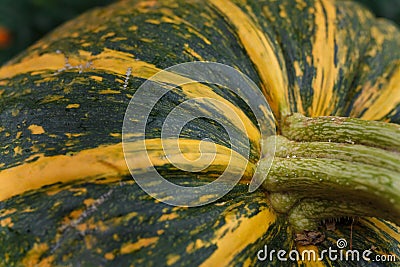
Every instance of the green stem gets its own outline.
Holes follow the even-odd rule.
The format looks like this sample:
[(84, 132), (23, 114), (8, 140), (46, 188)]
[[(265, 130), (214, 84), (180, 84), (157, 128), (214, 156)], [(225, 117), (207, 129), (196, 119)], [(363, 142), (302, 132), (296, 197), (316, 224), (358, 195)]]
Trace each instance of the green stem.
[(388, 213), (392, 213), (398, 218), (397, 223), (400, 223), (400, 178), (398, 173), (386, 169), (364, 164), (324, 158), (315, 159), (297, 158), (280, 158), (276, 157), (267, 177), (263, 184), (264, 188), (271, 192), (290, 192), (302, 197), (320, 198), (334, 200), (342, 200), (360, 203), (370, 207), (371, 213), (378, 212), (381, 217), (380, 210), (384, 210)]
[(302, 196), (295, 193), (291, 193), (291, 192), (287, 193), (275, 192), (271, 192), (268, 194), (268, 198), (274, 210), (280, 213), (287, 213), (303, 198)]
[(388, 169), (400, 173), (400, 153), (389, 151), (383, 149), (372, 147), (368, 147), (364, 145), (357, 145), (340, 143), (326, 142), (298, 142), (289, 140), (282, 136), (270, 137), (272, 142), (276, 143), (275, 157), (288, 158), (325, 158), (342, 160), (344, 161), (362, 163)]
[(344, 143), (357, 144), (361, 144), (372, 147), (378, 147), (387, 150), (400, 152), (400, 125), (376, 121), (369, 121), (355, 118), (335, 117), (329, 116), (323, 117), (309, 118), (299, 114), (295, 114), (285, 118), (281, 126), (282, 135), (292, 140), (299, 141), (306, 141), (310, 142), (314, 141)]
[(350, 203), (345, 201), (341, 201), (314, 199), (304, 199), (297, 204), (294, 208), (292, 208), (288, 214), (288, 219), (295, 232), (300, 232), (306, 230), (313, 230), (317, 229), (321, 221), (334, 220), (345, 217), (378, 217), (386, 216), (389, 214), (381, 214), (380, 216), (376, 216), (377, 212), (371, 215), (371, 210), (369, 206), (364, 205), (357, 203)]
[(276, 142), (275, 156), (270, 170), (263, 184), (263, 188), (269, 192), (269, 199), (273, 208), (279, 212), (288, 214), (289, 220), (296, 231), (307, 230), (315, 230), (321, 220), (355, 216), (364, 216), (377, 217), (388, 220), (400, 225), (400, 152), (400, 127), (395, 124), (347, 118), (331, 117), (307, 118), (298, 114), (285, 118), (281, 131), (284, 136), (297, 141), (292, 141), (282, 136), (269, 137), (266, 143)]

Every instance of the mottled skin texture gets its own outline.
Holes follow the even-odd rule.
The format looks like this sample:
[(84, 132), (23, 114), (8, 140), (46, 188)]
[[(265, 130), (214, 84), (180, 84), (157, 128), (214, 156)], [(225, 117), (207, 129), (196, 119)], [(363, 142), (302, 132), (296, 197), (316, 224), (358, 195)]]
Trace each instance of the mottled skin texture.
[[(7, 266), (38, 263), (45, 266), (91, 262), (98, 266), (104, 265), (113, 266), (132, 262), (136, 265), (182, 265), (188, 262), (207, 265), (266, 265), (256, 260), (256, 254), (265, 244), (274, 249), (296, 247), (286, 215), (279, 215), (274, 212), (264, 192), (247, 193), (246, 181), (252, 176), (249, 170), (231, 194), (216, 203), (196, 209), (173, 208), (159, 203), (145, 194), (131, 179), (122, 154), (121, 131), (124, 112), (133, 94), (144, 81), (160, 70), (179, 63), (201, 60), (218, 62), (237, 68), (251, 78), (260, 88), (269, 102), (278, 121), (290, 113), (297, 112), (310, 116), (330, 115), (359, 117), (370, 120), (400, 122), (399, 30), (388, 22), (374, 19), (369, 12), (350, 2), (300, 0), (274, 1), (170, 1), (122, 1), (110, 7), (93, 10), (62, 26), (12, 60), (0, 71), (0, 265)], [(244, 124), (255, 129), (249, 134), (251, 147), (250, 170), (259, 158), (259, 130), (247, 106), (236, 96), (216, 86), (208, 86), (199, 91), (179, 90), (166, 96), (152, 113), (146, 137), (156, 144), (160, 137), (160, 128), (168, 109), (186, 99), (206, 95), (219, 96), (242, 110)], [(361, 219), (353, 227), (353, 247), (362, 250), (375, 245), (377, 253), (400, 255), (399, 228), (391, 223), (376, 219)], [(229, 152), (226, 134), (219, 125), (200, 119), (189, 125), (182, 134), (197, 151), (198, 142), (206, 136)], [(219, 160), (207, 172), (197, 175), (177, 171), (163, 161), (156, 167), (169, 178), (195, 185), (217, 177), (226, 167), (225, 161)], [(298, 246), (298, 249), (312, 248), (319, 251), (330, 246), (334, 248), (337, 238), (350, 238), (350, 224), (343, 223), (333, 232), (327, 232), (325, 240), (317, 246), (309, 247)], [(316, 265), (366, 266), (366, 262), (325, 262)]]

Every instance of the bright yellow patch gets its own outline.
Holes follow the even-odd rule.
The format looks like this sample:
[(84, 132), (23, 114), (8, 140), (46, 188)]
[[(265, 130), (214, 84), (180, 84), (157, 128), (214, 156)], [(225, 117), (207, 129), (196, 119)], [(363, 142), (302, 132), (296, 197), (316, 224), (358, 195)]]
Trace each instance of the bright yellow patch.
[(103, 77), (94, 75), (90, 76), (89, 78), (98, 82), (102, 82), (103, 81)]
[(18, 139), (21, 137), (22, 133), (22, 131), (18, 131), (15, 138)]
[(45, 133), (45, 132), (43, 128), (44, 127), (37, 125), (33, 124), (28, 127), (28, 128), (31, 132), (32, 134), (36, 135)]
[(2, 217), (15, 213), (17, 210), (18, 209), (12, 208), (10, 209), (0, 210), (0, 216)]
[(85, 205), (86, 206), (88, 207), (92, 205), (96, 202), (96, 200), (92, 198), (87, 198), (89, 199), (85, 199), (83, 202)]
[(248, 245), (253, 243), (266, 234), (270, 226), (276, 219), (276, 215), (270, 210), (265, 208), (256, 215), (250, 218), (246, 216), (238, 217), (232, 217), (232, 214), (227, 214), (226, 223), (216, 231), (212, 243), (216, 245), (218, 249), (203, 262), (201, 266), (230, 266), (235, 256), (244, 250)]
[(104, 255), (104, 257), (106, 260), (110, 260), (110, 261), (114, 259), (115, 258), (115, 254), (114, 254), (111, 252), (107, 253)]
[(180, 216), (176, 213), (173, 213), (169, 214), (163, 214), (158, 220), (159, 222), (171, 220), (178, 218)]
[(76, 103), (74, 104), (69, 104), (65, 107), (68, 109), (75, 108), (79, 108), (80, 106), (81, 105)]
[(138, 28), (138, 26), (134, 25), (133, 25), (127, 29), (131, 31), (136, 31)]
[(276, 51), (271, 40), (250, 17), (231, 1), (209, 0), (209, 2), (217, 8), (236, 29), (236, 32), (242, 44), (246, 50), (250, 58), (257, 69), (262, 82), (262, 90), (268, 101), (272, 109), (277, 116), (289, 114), (288, 80), (283, 57), (281, 51)]
[(167, 265), (169, 266), (175, 264), (180, 258), (180, 256), (176, 254), (171, 254), (167, 256)]
[[(314, 96), (311, 109), (309, 112), (310, 116), (319, 116), (330, 115), (336, 106), (335, 103), (337, 97), (334, 91), (334, 86), (338, 73), (338, 67), (335, 67), (334, 60), (336, 26), (335, 28), (336, 16), (336, 8), (332, 2), (327, 0), (317, 1), (315, 6), (316, 10), (315, 17), (316, 32), (313, 47), (313, 64), (316, 70), (316, 74), (312, 84)], [(327, 17), (325, 19), (325, 11)]]
[(38, 266), (43, 267), (52, 266), (53, 257), (50, 257), (40, 261), (40, 257), (49, 249), (48, 245), (44, 243), (35, 243), (32, 248), (28, 251), (22, 261), (22, 265), (25, 266)]
[(143, 238), (139, 239), (136, 243), (126, 243), (121, 246), (120, 253), (123, 254), (128, 254), (138, 250), (142, 248), (147, 247), (153, 244), (157, 243), (157, 242), (159, 238), (157, 237), (152, 237), (150, 238)]
[(23, 151), (21, 147), (19, 146), (18, 146), (13, 149), (14, 153), (14, 156), (22, 155), (22, 151)]
[(14, 224), (13, 223), (11, 217), (7, 217), (9, 218), (6, 218), (2, 220), (0, 220), (0, 226), (3, 227), (13, 227)]
[(101, 90), (100, 89), (99, 94), (120, 94), (121, 92), (117, 90), (107, 89), (105, 90)]

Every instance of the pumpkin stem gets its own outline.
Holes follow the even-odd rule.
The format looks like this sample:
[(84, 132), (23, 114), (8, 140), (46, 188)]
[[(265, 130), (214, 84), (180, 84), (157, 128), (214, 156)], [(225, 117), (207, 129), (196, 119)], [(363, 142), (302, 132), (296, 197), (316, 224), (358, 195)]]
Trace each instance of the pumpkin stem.
[(276, 150), (274, 160), (270, 170), (263, 184), (263, 188), (269, 192), (269, 198), (274, 209), (279, 212), (288, 214), (289, 220), (295, 231), (315, 230), (322, 220), (333, 219), (343, 217), (364, 216), (377, 217), (388, 220), (400, 225), (400, 126), (395, 124), (350, 118), (332, 117), (309, 118), (296, 114), (286, 118), (283, 122), (281, 130), (283, 136), (271, 136), (266, 142), (276, 142)]
[(358, 118), (354, 118), (330, 116), (317, 117), (313, 118), (306, 117), (297, 113), (282, 119), (281, 128), (282, 135), (292, 140), (298, 141), (309, 142), (317, 141), (324, 142), (330, 142), (356, 144), (360, 144), (372, 147), (376, 147), (392, 151), (400, 152), (400, 125), (386, 122), (363, 120)]

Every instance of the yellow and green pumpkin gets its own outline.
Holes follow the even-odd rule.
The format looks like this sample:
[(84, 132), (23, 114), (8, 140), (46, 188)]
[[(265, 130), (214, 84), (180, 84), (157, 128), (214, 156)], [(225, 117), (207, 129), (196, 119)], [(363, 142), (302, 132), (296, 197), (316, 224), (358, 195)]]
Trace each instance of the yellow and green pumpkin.
[[(248, 184), (260, 156), (260, 130), (246, 104), (235, 95), (217, 86), (202, 85), (200, 91), (184, 88), (162, 99), (162, 104), (151, 115), (146, 140), (151, 147), (150, 156), (158, 157), (161, 150), (160, 128), (168, 111), (174, 106), (188, 99), (205, 96), (212, 97), (224, 102), (242, 115), (251, 147), (249, 166), (242, 179), (230, 193), (213, 203), (194, 208), (169, 206), (147, 195), (133, 180), (125, 161), (122, 146), (122, 126), (126, 109), (132, 97), (141, 84), (159, 71), (176, 64), (195, 61), (219, 62), (240, 70), (257, 84), (270, 105), (278, 124), (277, 133), (285, 133), (284, 122), (288, 115), (299, 113), (309, 117), (330, 116), (359, 118), (365, 120), (383, 121), (382, 128), (389, 127), (396, 137), (399, 131), (400, 113), (400, 31), (394, 24), (374, 17), (369, 11), (351, 1), (315, 0), (256, 1), (228, 0), (185, 1), (161, 0), (125, 0), (106, 7), (92, 10), (61, 26), (2, 67), (0, 76), (0, 266), (158, 266), (162, 265), (243, 266), (263, 265), (274, 266), (367, 266), (372, 263), (361, 258), (359, 262), (324, 259), (320, 261), (279, 261), (275, 256), (260, 262), (256, 254), (267, 246), (269, 250), (312, 250), (318, 253), (330, 247), (337, 248), (336, 240), (343, 238), (350, 242), (346, 249), (370, 250), (376, 255), (392, 255), (400, 260), (400, 231), (396, 215), (392, 221), (384, 216), (390, 212), (382, 211), (383, 218), (357, 217), (341, 220), (332, 231), (327, 231), (322, 223), (319, 229), (325, 237), (309, 244), (296, 242), (294, 229), (288, 215), (273, 208), (286, 192), (277, 190), (278, 197), (274, 199), (273, 185), (266, 185), (252, 193), (248, 193)], [(218, 146), (218, 153), (212, 165), (198, 173), (183, 172), (170, 165), (165, 157), (154, 161), (157, 170), (165, 177), (178, 184), (196, 186), (207, 184), (223, 172), (228, 164), (225, 155), (232, 152), (225, 133), (219, 125), (205, 119), (194, 120), (182, 133), (185, 156), (197, 158), (200, 141), (207, 137)], [(395, 142), (394, 149), (384, 147), (396, 162), (399, 152)], [(312, 194), (312, 190), (299, 184), (296, 193)], [(375, 266), (396, 266), (393, 262), (374, 262)], [(398, 181), (391, 181), (385, 186), (397, 189)], [(395, 164), (390, 173), (396, 176), (399, 166)], [(350, 162), (356, 170), (365, 166)], [(286, 175), (277, 169), (272, 175)], [(299, 204), (318, 200), (313, 197)], [(301, 134), (290, 135), (293, 141)], [(324, 144), (312, 143), (317, 149)]]

